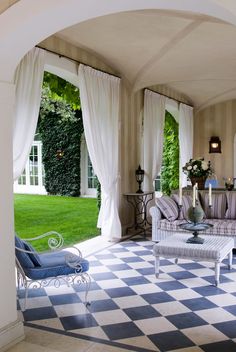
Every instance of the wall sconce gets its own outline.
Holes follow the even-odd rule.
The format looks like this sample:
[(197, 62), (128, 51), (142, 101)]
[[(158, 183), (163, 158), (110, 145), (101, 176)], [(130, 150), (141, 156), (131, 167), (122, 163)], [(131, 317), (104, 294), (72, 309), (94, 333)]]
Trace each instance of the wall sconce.
[(60, 149), (59, 148), (56, 152), (56, 155), (57, 159), (61, 159), (64, 155), (64, 151)]
[(138, 168), (135, 172), (136, 180), (138, 182), (139, 186), (139, 188), (136, 193), (143, 193), (142, 188), (141, 190), (141, 185), (144, 179), (144, 171), (145, 170), (141, 169), (140, 164)]
[(209, 153), (221, 153), (221, 142), (219, 138), (220, 137), (214, 136), (213, 135), (210, 139), (209, 144)]

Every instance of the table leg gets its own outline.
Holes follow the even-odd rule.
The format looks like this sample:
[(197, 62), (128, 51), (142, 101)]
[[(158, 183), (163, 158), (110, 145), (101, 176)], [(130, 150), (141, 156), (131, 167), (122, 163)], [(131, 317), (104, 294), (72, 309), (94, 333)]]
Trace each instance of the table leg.
[(219, 262), (215, 262), (215, 285), (218, 286), (219, 282), (220, 268), (220, 264)]
[(154, 193), (155, 192), (148, 192), (144, 193), (128, 194), (125, 195), (128, 203), (131, 204), (133, 211), (133, 224), (129, 227), (127, 227), (126, 232), (127, 235), (129, 231), (135, 230), (135, 234), (141, 234), (141, 233), (145, 236), (150, 230), (151, 222), (150, 224), (148, 220), (147, 207), (148, 203), (153, 199)]
[(232, 254), (232, 250), (231, 250), (228, 255), (228, 269), (231, 270), (232, 268), (232, 256), (233, 258)]
[(155, 258), (155, 275), (157, 279), (159, 276), (159, 270), (160, 262), (160, 258), (161, 257), (157, 256)]

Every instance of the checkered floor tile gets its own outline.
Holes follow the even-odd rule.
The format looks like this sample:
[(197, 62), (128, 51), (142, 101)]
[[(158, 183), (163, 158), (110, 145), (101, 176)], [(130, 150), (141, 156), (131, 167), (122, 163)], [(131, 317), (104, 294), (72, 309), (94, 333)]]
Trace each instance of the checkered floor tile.
[[(83, 287), (75, 285), (69, 288), (63, 285), (59, 288), (49, 287), (38, 290), (30, 290), (27, 311), (20, 313), (26, 325), (46, 330), (117, 346), (132, 351), (201, 351), (212, 352), (225, 351), (230, 352), (236, 350), (236, 256), (234, 259), (232, 271), (228, 270), (226, 263), (222, 263), (219, 288), (214, 286), (214, 269), (212, 263), (203, 262), (198, 263), (180, 259), (177, 265), (173, 260), (161, 259), (161, 273), (157, 280), (154, 274), (154, 260), (152, 252), (153, 243), (141, 237), (137, 237), (130, 240), (116, 244), (88, 258), (90, 263), (90, 273), (92, 281), (89, 297), (92, 303), (87, 310), (83, 303), (84, 296)], [(24, 291), (19, 291), (18, 308), (23, 307), (23, 299)]]

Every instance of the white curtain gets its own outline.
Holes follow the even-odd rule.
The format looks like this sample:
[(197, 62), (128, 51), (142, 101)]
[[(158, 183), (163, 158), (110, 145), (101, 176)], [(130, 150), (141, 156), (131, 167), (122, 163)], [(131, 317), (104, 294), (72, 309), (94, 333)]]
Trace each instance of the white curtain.
[(146, 89), (144, 96), (144, 136), (143, 140), (144, 148), (144, 165), (143, 165), (145, 173), (144, 182), (144, 191), (154, 191), (154, 180), (160, 171), (161, 166), (162, 162), (163, 140), (164, 128), (165, 110), (165, 106), (166, 98), (164, 96)]
[(84, 129), (88, 150), (94, 170), (101, 184), (102, 196), (101, 207), (98, 219), (98, 225), (101, 229), (101, 233), (109, 240), (117, 238), (121, 238), (121, 225), (118, 213), (118, 196), (117, 192), (118, 170), (118, 149), (119, 109), (120, 79), (80, 64), (79, 69), (79, 83), (81, 104), (83, 116)]
[(20, 176), (25, 166), (30, 150), (33, 141), (38, 119), (41, 96), (41, 92), (44, 70), (44, 50), (37, 48), (33, 48), (21, 61), (16, 70), (14, 81), (16, 86), (15, 107), (15, 113), (13, 125), (13, 175), (15, 180)]
[(179, 135), (180, 157), (180, 183), (182, 187), (186, 187), (187, 185), (187, 176), (183, 173), (182, 168), (189, 160), (193, 155), (193, 108), (190, 106), (181, 103), (179, 109)]

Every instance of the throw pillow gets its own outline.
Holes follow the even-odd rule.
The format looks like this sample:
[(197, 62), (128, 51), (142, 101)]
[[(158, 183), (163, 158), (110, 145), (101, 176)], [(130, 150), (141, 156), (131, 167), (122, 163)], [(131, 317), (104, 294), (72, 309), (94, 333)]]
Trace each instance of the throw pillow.
[(24, 244), (24, 243), (19, 237), (15, 235), (15, 247), (17, 247), (15, 250), (15, 252), (16, 256), (20, 263), (23, 268), (34, 268), (34, 264), (28, 254), (28, 253), (23, 252), (18, 250), (17, 248), (23, 249), (23, 250), (25, 249)]
[(225, 214), (225, 218), (230, 219), (236, 219), (236, 193), (234, 192), (226, 192), (226, 196), (228, 209), (227, 210)]
[(160, 198), (156, 198), (156, 204), (157, 206), (160, 210), (163, 215), (167, 220), (172, 221), (176, 220), (178, 217), (178, 207), (174, 200), (172, 199), (168, 196), (163, 196)]
[(212, 207), (209, 207), (209, 197), (208, 192), (203, 192), (205, 193), (201, 193), (201, 198), (203, 206), (206, 216), (209, 220), (210, 218), (219, 219), (223, 219), (225, 218), (226, 210), (226, 198), (225, 193), (216, 193), (212, 194)]
[[(188, 219), (188, 215), (187, 215), (189, 207), (193, 206), (192, 205), (192, 196), (188, 195), (183, 195), (182, 198), (182, 208), (180, 208), (179, 213), (178, 219)], [(177, 204), (179, 204), (179, 195), (175, 194), (173, 194), (172, 197), (176, 203)]]
[(24, 249), (28, 251), (32, 252), (34, 253), (27, 253), (29, 256), (31, 260), (35, 266), (41, 266), (41, 263), (40, 258), (38, 254), (32, 246), (28, 243), (24, 241), (23, 240), (24, 245)]

